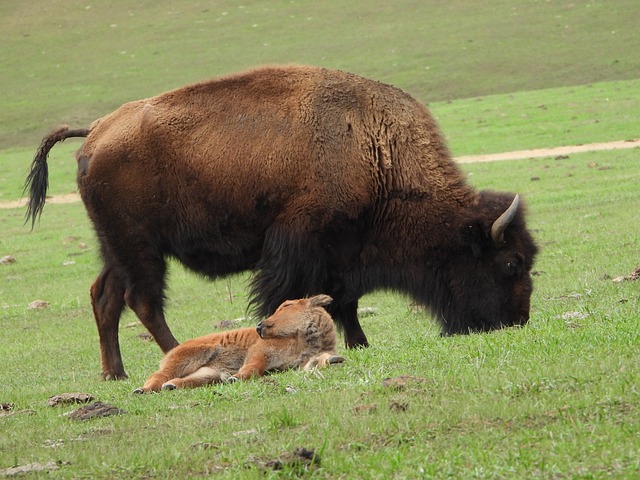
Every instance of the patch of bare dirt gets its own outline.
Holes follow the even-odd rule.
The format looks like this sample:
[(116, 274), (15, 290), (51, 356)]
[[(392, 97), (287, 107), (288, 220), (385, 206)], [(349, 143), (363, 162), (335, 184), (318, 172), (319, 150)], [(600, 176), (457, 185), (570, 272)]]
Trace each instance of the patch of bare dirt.
[[(56, 195), (47, 197), (46, 202), (48, 204), (61, 204), (72, 203), (80, 201), (80, 195), (77, 193), (67, 193), (69, 194)], [(24, 198), (14, 201), (4, 202), (0, 202), (0, 209), (10, 209), (26, 207), (27, 201), (28, 203), (28, 198)]]
[(0, 476), (9, 477), (15, 477), (36, 472), (51, 472), (59, 469), (61, 465), (69, 464), (66, 462), (55, 462), (51, 461), (44, 463), (33, 463), (22, 465), (12, 467), (0, 470)]
[(293, 449), (295, 451), (282, 454), (279, 458), (268, 461), (264, 463), (264, 467), (275, 471), (282, 470), (289, 470), (297, 474), (301, 474), (305, 471), (320, 465), (320, 458), (313, 449), (307, 449), (303, 447)]
[(410, 375), (400, 375), (402, 376), (386, 378), (382, 381), (382, 385), (393, 390), (404, 390), (411, 386), (415, 386), (421, 384), (428, 383), (427, 379)]
[(635, 281), (639, 279), (640, 279), (640, 267), (638, 267), (630, 274), (625, 276), (621, 276), (615, 277), (612, 281), (616, 283), (620, 283), (626, 281)]
[(80, 408), (69, 415), (72, 420), (82, 421), (91, 419), (116, 415), (126, 414), (127, 412), (112, 405), (99, 402), (96, 402)]
[(488, 162), (493, 161), (512, 160), (547, 157), (565, 156), (570, 154), (597, 151), (636, 148), (640, 147), (640, 139), (601, 143), (597, 143), (549, 148), (507, 152), (494, 154), (474, 155), (457, 157), (455, 160), (459, 163)]

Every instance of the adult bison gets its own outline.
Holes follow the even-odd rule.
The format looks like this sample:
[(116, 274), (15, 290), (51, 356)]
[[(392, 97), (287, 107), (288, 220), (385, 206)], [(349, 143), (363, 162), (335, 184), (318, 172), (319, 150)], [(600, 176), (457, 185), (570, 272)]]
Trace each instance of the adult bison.
[(100, 338), (103, 378), (126, 378), (118, 342), (118, 323), (125, 304), (132, 308), (165, 353), (178, 344), (165, 321), (163, 309), (167, 257), (175, 257), (192, 270), (212, 278), (252, 269), (252, 303), (259, 317), (271, 314), (285, 300), (323, 293), (335, 298), (329, 311), (342, 329), (349, 348), (368, 344), (357, 317), (358, 298), (370, 291), (388, 289), (405, 293), (431, 310), (440, 322), (444, 334), (467, 333), (523, 324), (528, 320), (532, 287), (530, 272), (537, 249), (527, 229), (518, 195), (474, 191), (452, 159), (436, 124), (426, 108), (400, 89), (344, 72), (305, 66), (271, 66), (180, 88), (152, 98), (130, 102), (82, 130), (57, 129), (44, 139), (34, 159), (25, 187), (31, 193), (26, 217), (34, 222), (43, 209), (47, 188), (47, 154), (54, 144), (70, 137), (88, 137), (77, 154), (79, 191), (99, 239), (104, 266), (91, 288), (91, 298)]

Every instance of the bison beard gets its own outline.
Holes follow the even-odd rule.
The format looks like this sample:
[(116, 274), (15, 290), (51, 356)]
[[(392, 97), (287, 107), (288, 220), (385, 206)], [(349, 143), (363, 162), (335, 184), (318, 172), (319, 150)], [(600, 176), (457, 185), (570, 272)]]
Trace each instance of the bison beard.
[(379, 288), (402, 292), (431, 309), (446, 334), (465, 333), (523, 324), (528, 320), (532, 286), (530, 274), (537, 248), (525, 225), (524, 209), (516, 195), (474, 191), (451, 158), (435, 122), (424, 106), (397, 88), (344, 72), (304, 66), (266, 67), (186, 87), (127, 104), (81, 131), (61, 127), (45, 138), (34, 159), (25, 188), (31, 194), (26, 217), (34, 223), (44, 207), (48, 182), (47, 155), (55, 143), (70, 137), (87, 137), (77, 154), (79, 190), (100, 242), (104, 268), (90, 289), (100, 339), (103, 378), (126, 378), (118, 341), (119, 318), (126, 304), (132, 308), (165, 353), (178, 344), (165, 321), (163, 309), (167, 257), (174, 257), (191, 269), (212, 278), (252, 269), (252, 304), (259, 317), (269, 316), (283, 300), (325, 293), (335, 298), (329, 311), (343, 331), (347, 347), (368, 345), (357, 316), (358, 298)]

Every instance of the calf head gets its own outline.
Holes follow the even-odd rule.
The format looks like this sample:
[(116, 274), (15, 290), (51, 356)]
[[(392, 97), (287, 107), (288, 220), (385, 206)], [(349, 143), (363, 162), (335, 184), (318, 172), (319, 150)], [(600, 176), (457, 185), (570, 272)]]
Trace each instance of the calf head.
[(257, 332), (263, 339), (274, 338), (289, 338), (298, 336), (306, 333), (312, 323), (317, 323), (318, 319), (328, 318), (331, 325), (334, 326), (328, 314), (322, 307), (328, 305), (333, 299), (327, 295), (317, 295), (313, 297), (294, 300), (288, 300), (282, 303), (272, 315), (266, 319), (258, 323), (257, 328)]

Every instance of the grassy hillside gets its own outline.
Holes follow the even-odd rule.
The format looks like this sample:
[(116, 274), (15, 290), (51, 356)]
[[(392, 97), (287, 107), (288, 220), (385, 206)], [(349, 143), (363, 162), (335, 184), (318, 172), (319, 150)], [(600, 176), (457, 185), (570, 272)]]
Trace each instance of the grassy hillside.
[(194, 81), (264, 63), (300, 62), (344, 69), (400, 86), (426, 102), (608, 81), (640, 78), (640, 38), (637, 34), (638, 3), (634, 0), (614, 0), (606, 2), (542, 2), (495, 0), (484, 2), (457, 0), (445, 2), (383, 1), (293, 2), (289, 1), (197, 2), (103, 0), (99, 2), (56, 0), (35, 3), (14, 0), (0, 2), (0, 26), (3, 36), (0, 54), (0, 149), (37, 143), (46, 131), (61, 122), (82, 126), (129, 100), (149, 96)]
[[(629, 274), (638, 266), (637, 187), (640, 178), (636, 150), (573, 155), (567, 159), (544, 159), (464, 165), (471, 181), (479, 187), (520, 191), (528, 203), (530, 225), (543, 250), (537, 262), (531, 321), (525, 328), (440, 339), (435, 322), (400, 295), (384, 292), (364, 296), (360, 305), (369, 309), (361, 320), (372, 346), (365, 350), (343, 351), (348, 361), (342, 366), (318, 373), (287, 372), (252, 382), (142, 396), (130, 393), (156, 368), (161, 355), (156, 345), (144, 339), (144, 329), (128, 311), (119, 330), (129, 381), (101, 382), (98, 378), (100, 352), (87, 289), (100, 268), (96, 241), (81, 204), (47, 206), (41, 225), (32, 232), (21, 226), (22, 211), (8, 210), (3, 215), (0, 231), (1, 252), (14, 254), (17, 263), (0, 266), (0, 310), (2, 330), (0, 403), (13, 404), (12, 410), (0, 413), (0, 473), (15, 465), (54, 465), (56, 478), (292, 478), (297, 474), (304, 478), (539, 478), (572, 479), (636, 478), (640, 465), (639, 422), (640, 302), (637, 281), (613, 282), (612, 277)], [(247, 275), (209, 283), (173, 264), (169, 281), (167, 319), (179, 340), (210, 332), (218, 322), (244, 316), (247, 299)], [(64, 416), (78, 406), (47, 407), (46, 400), (54, 394), (79, 391), (89, 393), (128, 412), (119, 416), (78, 423)], [(319, 467), (307, 472), (288, 467), (278, 473), (265, 465), (300, 447), (316, 450), (321, 459)], [(402, 389), (385, 388), (383, 379), (403, 375), (419, 377)], [(26, 306), (37, 298), (51, 302), (46, 310), (29, 310)]]
[[(406, 478), (577, 479), (636, 478), (640, 470), (639, 281), (611, 281), (639, 267), (638, 192), (638, 149), (519, 161), (463, 165), (475, 187), (520, 192), (527, 203), (531, 230), (542, 248), (535, 270), (531, 320), (525, 328), (443, 339), (431, 318), (400, 295), (382, 291), (362, 298), (362, 324), (372, 345), (369, 349), (347, 351), (345, 365), (318, 373), (287, 372), (252, 382), (142, 396), (131, 394), (157, 366), (162, 354), (130, 311), (121, 319), (120, 339), (129, 381), (100, 382), (98, 341), (88, 290), (101, 268), (97, 242), (81, 203), (46, 206), (41, 223), (32, 231), (23, 225), (24, 209), (0, 209), (0, 257), (11, 254), (17, 262), (0, 266), (0, 477), (10, 475), (12, 466), (28, 466), (32, 478), (40, 467), (56, 478)], [(345, 69), (401, 86), (431, 106), (457, 155), (640, 137), (640, 37), (637, 33), (638, 4), (635, 0), (568, 2), (544, 1), (346, 2), (252, 1), (34, 1), (0, 1), (0, 202), (19, 198), (27, 167), (42, 135), (60, 122), (82, 126), (128, 100), (148, 96), (196, 80), (267, 62), (301, 62)], [(245, 273), (211, 284), (171, 263), (166, 319), (179, 340), (210, 332), (221, 321), (245, 317), (248, 277)], [(127, 412), (118, 416), (77, 423), (66, 415), (78, 406), (48, 407), (47, 398), (63, 392), (86, 392)], [(75, 191), (73, 152), (80, 143), (72, 140), (54, 148), (50, 160), (51, 194)], [(319, 453), (319, 465), (307, 471), (288, 464), (279, 472), (268, 464), (301, 446)], [(401, 389), (385, 387), (383, 379), (403, 375), (418, 377)], [(47, 309), (28, 309), (30, 302), (40, 299), (51, 303)], [(253, 319), (242, 319), (238, 325), (254, 325)]]

